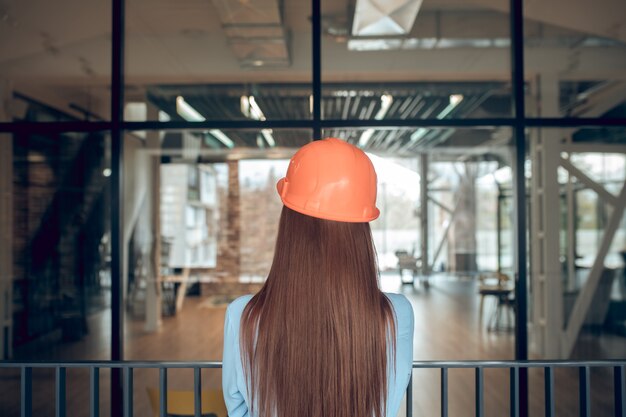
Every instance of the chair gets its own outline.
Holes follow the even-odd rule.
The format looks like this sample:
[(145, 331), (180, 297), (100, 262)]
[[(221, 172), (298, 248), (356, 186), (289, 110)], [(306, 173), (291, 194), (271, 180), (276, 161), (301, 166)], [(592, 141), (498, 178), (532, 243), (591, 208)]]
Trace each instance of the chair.
[(515, 302), (510, 296), (513, 291), (513, 288), (511, 284), (511, 279), (507, 274), (496, 272), (495, 275), (487, 275), (483, 274), (479, 275), (479, 287), (478, 292), (480, 296), (479, 313), (479, 322), (481, 322), (482, 324), (484, 300), (485, 296), (495, 296), (497, 300), (496, 308), (491, 316), (489, 320), (488, 329), (496, 329), (500, 315), (504, 307), (514, 308)]
[[(194, 395), (193, 391), (187, 391), (167, 390), (167, 414), (177, 416), (194, 416)], [(223, 398), (223, 390), (207, 390), (201, 392), (201, 412), (202, 416), (227, 417), (227, 410)], [(147, 391), (154, 417), (159, 417), (159, 389), (148, 387)]]
[[(402, 285), (403, 284), (413, 284), (416, 276), (419, 271), (418, 263), (420, 259), (415, 257), (407, 251), (403, 250), (399, 250), (394, 253), (398, 259), (398, 269)], [(412, 280), (408, 282), (404, 281), (403, 277), (403, 273), (404, 269), (410, 271), (412, 275)]]

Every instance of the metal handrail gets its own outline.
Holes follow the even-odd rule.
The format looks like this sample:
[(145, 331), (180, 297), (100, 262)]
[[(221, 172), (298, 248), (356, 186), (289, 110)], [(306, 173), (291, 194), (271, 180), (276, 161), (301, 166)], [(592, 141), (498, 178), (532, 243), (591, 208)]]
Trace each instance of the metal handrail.
[[(554, 368), (579, 368), (579, 413), (581, 417), (591, 417), (590, 386), (590, 368), (613, 368), (614, 406), (616, 417), (626, 417), (626, 379), (626, 360), (597, 360), (589, 361), (555, 360), (519, 361), (509, 360), (471, 360), (469, 361), (413, 361), (412, 369), (440, 369), (441, 375), (440, 391), (441, 395), (441, 417), (448, 417), (448, 369), (471, 368), (475, 369), (475, 416), (480, 417), (484, 415), (483, 395), (484, 385), (484, 369), (495, 368), (508, 368), (510, 373), (510, 416), (519, 417), (521, 388), (519, 383), (521, 371), (525, 372), (530, 368), (544, 368), (544, 400), (546, 417), (555, 417), (554, 382)], [(123, 370), (123, 408), (125, 417), (133, 417), (133, 369), (159, 369), (159, 416), (167, 417), (167, 369), (194, 369), (194, 408), (196, 417), (201, 417), (201, 369), (217, 369), (223, 367), (220, 361), (84, 361), (0, 361), (0, 368), (19, 368), (21, 372), (21, 417), (32, 417), (32, 368), (55, 368), (55, 417), (66, 417), (66, 368), (86, 368), (90, 370), (90, 417), (99, 417), (99, 369), (104, 368)], [(412, 417), (412, 375), (406, 393), (406, 417)]]
[[(571, 360), (530, 360), (526, 361), (510, 360), (462, 360), (440, 361), (413, 361), (412, 365), (413, 369), (454, 368), (534, 368), (557, 367), (579, 367), (583, 366), (594, 367), (603, 367), (626, 366), (626, 359), (618, 360), (591, 360), (587, 361)], [(45, 368), (53, 368), (57, 367), (74, 368), (96, 367), (101, 368), (182, 368), (190, 369), (198, 367), (204, 369), (222, 367), (222, 361), (138, 361), (132, 360), (118, 361), (96, 360), (66, 361), (22, 361), (0, 360), (0, 368), (18, 368), (22, 367)]]

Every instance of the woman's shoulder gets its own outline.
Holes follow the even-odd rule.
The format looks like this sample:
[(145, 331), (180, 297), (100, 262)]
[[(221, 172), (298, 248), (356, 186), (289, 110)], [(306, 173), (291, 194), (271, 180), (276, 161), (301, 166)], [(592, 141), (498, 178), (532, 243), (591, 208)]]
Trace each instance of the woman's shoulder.
[(411, 304), (407, 297), (402, 294), (392, 293), (384, 293), (391, 302), (396, 314), (398, 320), (413, 320), (413, 309)]
[(385, 296), (391, 301), (394, 306), (395, 307), (404, 310), (410, 309), (412, 310), (411, 304), (410, 302), (405, 295), (396, 293), (392, 293), (384, 292)]
[[(384, 293), (385, 295), (390, 301), (393, 307), (398, 320), (403, 321), (408, 320), (413, 321), (413, 309), (410, 302), (404, 295), (395, 293)], [(247, 304), (252, 298), (254, 294), (249, 294), (238, 297), (228, 305), (226, 313), (227, 317), (232, 321), (239, 322), (244, 309)]]
[(227, 308), (226, 313), (231, 319), (239, 319), (241, 316), (245, 307), (250, 300), (253, 296), (252, 294), (249, 294), (238, 297), (229, 304)]
[(245, 306), (254, 295), (255, 294), (248, 294), (240, 296), (229, 303), (228, 309), (229, 308), (230, 308), (234, 309), (239, 308), (243, 309)]

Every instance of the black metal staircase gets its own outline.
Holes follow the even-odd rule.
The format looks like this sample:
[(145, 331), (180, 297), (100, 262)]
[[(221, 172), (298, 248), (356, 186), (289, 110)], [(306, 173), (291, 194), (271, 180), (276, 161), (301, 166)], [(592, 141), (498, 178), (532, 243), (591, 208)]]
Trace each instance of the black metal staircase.
[(88, 135), (65, 135), (52, 138), (32, 135), (16, 138), (16, 160), (21, 162), (16, 164), (16, 194), (23, 194), (16, 201), (14, 216), (18, 235), (26, 236), (16, 261), (22, 263), (21, 279), (15, 281), (14, 343), (18, 345), (32, 340), (58, 329), (62, 329), (64, 338), (75, 339), (86, 332), (87, 290), (97, 279), (97, 270), (100, 266), (99, 257), (94, 254), (105, 231), (107, 222), (106, 203), (107, 178), (103, 174), (106, 164), (105, 150), (107, 141), (101, 133), (93, 133)]

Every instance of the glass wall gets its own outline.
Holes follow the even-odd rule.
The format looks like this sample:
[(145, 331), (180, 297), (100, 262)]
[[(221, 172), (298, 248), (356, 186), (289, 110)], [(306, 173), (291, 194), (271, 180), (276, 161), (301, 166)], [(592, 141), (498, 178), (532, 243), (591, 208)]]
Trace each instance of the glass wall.
[(231, 1), (191, 2), (183, 6), (166, 2), (134, 1), (126, 3), (125, 98), (127, 107), (126, 120), (138, 121), (153, 120), (183, 120), (192, 121), (215, 120), (285, 120), (310, 119), (311, 73), (311, 41), (310, 2), (306, 0), (284, 1), (269, 1), (235, 2)]
[[(128, 232), (125, 237), (128, 260), (128, 279), (124, 286), (128, 330), (125, 356), (131, 359), (214, 359), (221, 346), (221, 323), (223, 319), (223, 308), (238, 295), (257, 291), (269, 272), (282, 203), (276, 194), (276, 183), (285, 173), (289, 159), (297, 148), (311, 140), (311, 131), (275, 129), (270, 132), (226, 129), (213, 133), (201, 130), (165, 131), (148, 131), (145, 140), (129, 132), (125, 139), (125, 228)], [(259, 148), (256, 143), (264, 143), (269, 134), (278, 145), (270, 149)], [(198, 328), (213, 323), (204, 334), (205, 344), (198, 340)], [(231, 149), (216, 141), (216, 137), (238, 144)], [(168, 340), (165, 345), (153, 344), (155, 338)], [(168, 333), (177, 331), (180, 337), (171, 341)]]
[(626, 69), (626, 39), (610, 28), (623, 22), (622, 15), (626, 10), (623, 4), (613, 7), (601, 4), (592, 11), (584, 7), (562, 4), (566, 12), (554, 12), (560, 9), (561, 3), (552, 4), (550, 12), (544, 3), (524, 1), (524, 34), (525, 74), (528, 84), (527, 115), (534, 117), (596, 117), (601, 118), (622, 117), (626, 116), (626, 91), (622, 74)]
[[(311, 141), (311, 131), (274, 129), (270, 132), (223, 129), (220, 133), (197, 130), (147, 131), (144, 139), (128, 132), (125, 138), (125, 178), (124, 185), (125, 207), (125, 247), (128, 259), (128, 277), (124, 286), (126, 319), (125, 358), (132, 360), (214, 360), (221, 355), (224, 313), (226, 306), (237, 296), (258, 291), (269, 271), (282, 203), (276, 193), (276, 182), (285, 174), (289, 159), (297, 148)], [(135, 370), (135, 413), (150, 413), (151, 405), (145, 390), (156, 389), (157, 372), (149, 370)], [(173, 370), (168, 373), (168, 389), (191, 390), (192, 372), (185, 370)], [(221, 371), (205, 369), (202, 373), (203, 389), (221, 389)], [(268, 133), (278, 145), (270, 149), (258, 147), (257, 143), (265, 143)], [(215, 140), (216, 136), (224, 140), (231, 140), (237, 145), (230, 149)]]
[(12, 301), (12, 314), (5, 323), (3, 344), (5, 358), (62, 360), (79, 356), (85, 359), (106, 359), (110, 357), (111, 236), (110, 231), (110, 142), (107, 132), (79, 133), (66, 132), (59, 134), (15, 134), (4, 139), (9, 165), (3, 165), (3, 176), (8, 179), (6, 187), (12, 198), (12, 211), (3, 212), (3, 219), (10, 228), (2, 246), (11, 251), (13, 263), (8, 266), (13, 279), (6, 289)]
[[(30, 2), (4, 2), (0, 8), (0, 82), (3, 89), (10, 89), (10, 116), (4, 120), (47, 121), (74, 120), (110, 120), (111, 30), (111, 1), (87, 2), (72, 0), (61, 0), (53, 2), (37, 0)], [(50, 112), (32, 112), (33, 104), (53, 111)]]
[[(547, 327), (562, 334), (559, 340), (543, 332), (542, 327), (533, 327), (531, 342), (534, 349), (547, 355), (560, 354), (577, 358), (600, 357), (617, 359), (623, 352), (625, 314), (624, 259), (626, 224), (624, 213), (626, 170), (625, 138), (623, 128), (601, 129), (532, 129), (529, 136), (530, 156), (533, 167), (529, 183), (530, 238), (533, 245), (530, 252), (531, 278), (531, 324), (547, 321)], [(562, 294), (546, 306), (544, 298), (547, 292)]]
[[(232, 4), (220, 1), (173, 7), (167, 3), (125, 2), (124, 86), (111, 86), (111, 30), (113, 22), (109, 4), (78, 4), (67, 0), (52, 8), (40, 2), (25, 8), (17, 5), (3, 6), (0, 63), (1, 119), (11, 134), (13, 156), (18, 142), (35, 136), (36, 122), (77, 122), (80, 131), (93, 131), (90, 123), (109, 119), (111, 89), (119, 87), (124, 96), (123, 122), (137, 123), (124, 136), (124, 166), (129, 174), (124, 177), (124, 283), (125, 304), (134, 290), (135, 279), (163, 267), (150, 260), (155, 250), (149, 222), (152, 188), (145, 186), (147, 178), (164, 177), (164, 185), (180, 193), (183, 186), (194, 203), (181, 208), (185, 220), (178, 225), (163, 225), (161, 250), (173, 252), (164, 273), (183, 271), (187, 267), (217, 269), (225, 250), (215, 240), (229, 211), (219, 202), (233, 161), (242, 161), (238, 166), (241, 231), (235, 240), (239, 246), (238, 280), (261, 281), (270, 262), (271, 222), (257, 221), (257, 205), (267, 204), (268, 219), (275, 213), (274, 200), (263, 200), (284, 161), (294, 149), (312, 139), (309, 129), (323, 127), (323, 136), (337, 136), (360, 146), (391, 173), (380, 185), (379, 203), (384, 214), (373, 226), (382, 272), (398, 269), (398, 253), (415, 258), (415, 270), (421, 273), (513, 274), (516, 256), (511, 158), (475, 150), (491, 144), (509, 150), (512, 138), (512, 99), (515, 88), (527, 95), (523, 117), (590, 117), (618, 119), (623, 116), (624, 94), (619, 75), (624, 64), (623, 39), (609, 27), (617, 18), (612, 14), (603, 21), (581, 21), (585, 8), (575, 6), (564, 17), (545, 12), (540, 5), (524, 4), (525, 86), (511, 85), (511, 25), (509, 1), (459, 7), (448, 4), (409, 2), (399, 9), (389, 5), (375, 11), (369, 2), (322, 2), (319, 22), (309, 1)], [(572, 242), (561, 232), (559, 256), (589, 263), (601, 248), (603, 230), (611, 215), (596, 191), (566, 177), (562, 184), (573, 191), (563, 201), (563, 228), (579, 227)], [(570, 162), (592, 179), (617, 193), (622, 150), (590, 154), (584, 150), (572, 155)], [(581, 127), (570, 127), (571, 146), (621, 141), (620, 130)], [(10, 343), (13, 349), (50, 327), (50, 317), (27, 318)], [(453, 209), (464, 200), (461, 191), (478, 196), (468, 215)], [(312, 121), (313, 90), (321, 92), (321, 120)], [(430, 199), (423, 209), (421, 176), (425, 161)], [(22, 314), (24, 292), (15, 284), (15, 314)], [(160, 156), (162, 168), (134, 156), (137, 152)], [(476, 128), (460, 127), (470, 118), (490, 121)], [(313, 51), (314, 26), (320, 24), (319, 51)], [(412, 119), (420, 124), (424, 119), (442, 127), (408, 126)], [(322, 83), (313, 83), (312, 72), (319, 63)], [(110, 196), (104, 200), (104, 218), (111, 216)], [(108, 260), (110, 232), (102, 243), (108, 252), (97, 256)], [(617, 251), (621, 234), (619, 229), (609, 251)], [(264, 124), (264, 128), (242, 129), (244, 123)], [(203, 184), (213, 184), (215, 191), (199, 191)], [(17, 131), (13, 121), (29, 122)], [(172, 121), (185, 129), (170, 130)], [(193, 129), (194, 121), (204, 125), (202, 130)], [(12, 263), (23, 255), (11, 253)], [(180, 225), (190, 232), (179, 236)], [(131, 314), (139, 307), (126, 305)], [(304, 130), (287, 130), (287, 124)], [(90, 138), (98, 133), (81, 133)], [(359, 126), (374, 122), (376, 127)]]
[[(322, 2), (322, 117), (328, 119), (454, 119), (484, 117), (511, 117), (509, 1), (499, 0), (490, 2), (488, 7), (475, 4), (452, 5), (437, 1), (429, 2), (413, 1), (383, 4), (363, 0), (354, 2), (326, 0)], [(412, 141), (421, 141), (420, 132), (414, 132)]]
[[(63, 2), (2, 3), (0, 14), (0, 237), (11, 245), (0, 245), (1, 357), (21, 359), (107, 359), (121, 324), (125, 324), (124, 353), (127, 359), (220, 359), (224, 307), (237, 295), (257, 290), (270, 266), (280, 204), (273, 189), (294, 150), (321, 135), (343, 138), (367, 151), (379, 171), (379, 219), (372, 224), (384, 290), (406, 293), (422, 320), (416, 326), (416, 359), (514, 358), (514, 344), (529, 345), (532, 358), (614, 358), (624, 347), (623, 256), (625, 222), (618, 214), (623, 201), (624, 155), (626, 40), (620, 30), (626, 10), (579, 3), (525, 1), (522, 15), (511, 19), (508, 0), (463, 3), (406, 1), (399, 8), (387, 3), (377, 8), (369, 0), (322, 2), (319, 11), (311, 1), (220, 1), (179, 3), (135, 1)], [(515, 141), (525, 141), (527, 151), (525, 204), (515, 205)], [(530, 342), (513, 320), (524, 315), (514, 309), (526, 293)], [(528, 251), (520, 247), (516, 219), (527, 219)], [(123, 97), (123, 118), (111, 121), (111, 97)], [(512, 68), (512, 52), (523, 48), (524, 68)], [(136, 390), (139, 414), (150, 413), (149, 401)], [(523, 22), (523, 39), (512, 39), (513, 24)], [(113, 68), (111, 56), (123, 51), (123, 69)], [(596, 288), (588, 306), (577, 303), (581, 294)], [(526, 107), (514, 110), (515, 95), (524, 93)], [(122, 22), (126, 22), (120, 43), (110, 41)], [(184, 387), (189, 376), (172, 377), (172, 386)], [(0, 410), (5, 408), (17, 396), (0, 396)], [(218, 372), (206, 376), (208, 386), (219, 384)], [(113, 172), (111, 163), (121, 155), (122, 170)], [(525, 76), (517, 85), (511, 77), (513, 69)], [(122, 322), (113, 321), (111, 309), (122, 312)], [(528, 275), (515, 276), (527, 259)], [(112, 2), (123, 6), (120, 14), (111, 14)], [(120, 283), (121, 294), (112, 294), (111, 283)], [(526, 278), (528, 293), (514, 284)], [(121, 219), (121, 228), (112, 230), (111, 219)], [(322, 111), (318, 120), (312, 117), (317, 104)], [(121, 175), (121, 190), (110, 186)], [(527, 137), (513, 137), (526, 129)]]
[[(510, 129), (424, 129), (428, 144), (410, 146), (410, 135), (417, 129), (391, 128), (383, 129), (335, 129), (324, 131), (323, 136), (337, 136), (357, 145), (363, 136), (372, 138), (363, 147), (374, 164), (378, 178), (377, 206), (381, 211), (379, 218), (371, 223), (383, 290), (404, 293), (414, 306), (417, 329), (423, 334), (440, 335), (449, 329), (451, 317), (455, 317), (455, 333), (463, 333), (463, 350), (456, 344), (446, 343), (447, 338), (438, 336), (415, 341), (415, 356), (425, 359), (478, 359), (488, 350), (490, 357), (513, 358), (513, 311), (507, 306), (499, 308), (489, 289), (511, 296), (514, 289), (512, 254), (513, 241), (511, 193), (512, 183), (512, 141)], [(385, 149), (386, 139), (390, 147)]]

